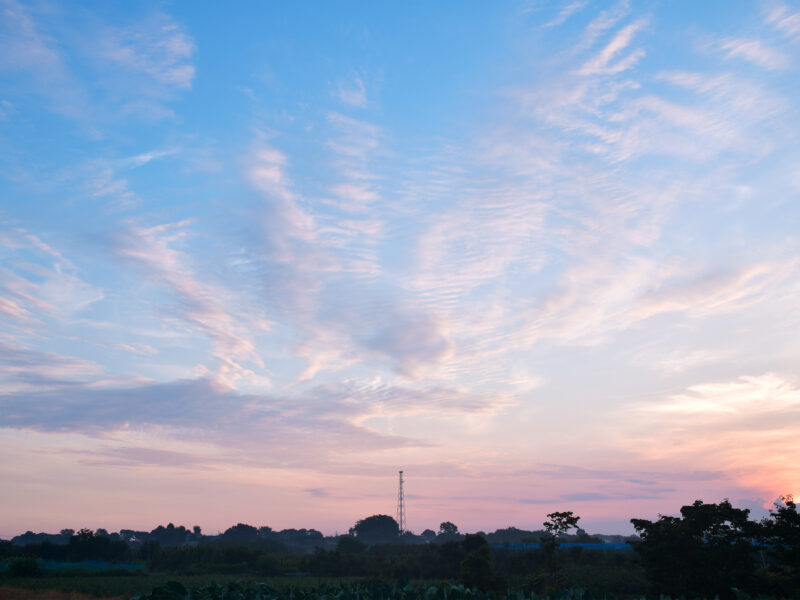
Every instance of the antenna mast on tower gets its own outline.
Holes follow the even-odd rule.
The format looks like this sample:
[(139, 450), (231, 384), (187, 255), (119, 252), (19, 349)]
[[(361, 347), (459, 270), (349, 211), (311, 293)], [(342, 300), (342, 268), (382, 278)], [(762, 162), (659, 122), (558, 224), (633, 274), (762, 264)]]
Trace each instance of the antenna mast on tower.
[(403, 486), (403, 471), (399, 470), (399, 481), (397, 501), (397, 520), (399, 527), (400, 534), (404, 533), (406, 529), (406, 525), (405, 508)]

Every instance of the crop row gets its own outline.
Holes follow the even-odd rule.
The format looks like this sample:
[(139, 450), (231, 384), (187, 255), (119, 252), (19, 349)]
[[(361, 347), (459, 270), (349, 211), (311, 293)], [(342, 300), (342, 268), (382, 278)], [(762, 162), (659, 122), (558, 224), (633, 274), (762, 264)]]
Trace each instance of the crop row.
[[(233, 582), (223, 585), (215, 584), (188, 588), (177, 582), (171, 582), (156, 588), (151, 593), (134, 596), (131, 600), (590, 600), (594, 597), (580, 589), (571, 589), (560, 591), (552, 596), (545, 596), (522, 590), (511, 590), (504, 592), (486, 592), (461, 585), (447, 585), (437, 586), (391, 585), (383, 583), (351, 583), (335, 585), (322, 585), (314, 589), (287, 588), (280, 590), (265, 583), (257, 582)], [(662, 600), (670, 599), (662, 596)]]

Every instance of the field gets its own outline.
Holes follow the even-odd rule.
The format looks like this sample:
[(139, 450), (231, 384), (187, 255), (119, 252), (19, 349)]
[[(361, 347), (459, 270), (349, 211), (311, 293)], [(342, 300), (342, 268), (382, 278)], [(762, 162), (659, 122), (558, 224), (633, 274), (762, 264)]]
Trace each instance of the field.
[[(460, 585), (437, 582), (386, 583), (378, 581), (347, 581), (331, 578), (263, 578), (235, 576), (196, 576), (179, 577), (142, 576), (128, 577), (81, 576), (77, 577), (52, 577), (14, 581), (14, 587), (0, 585), (0, 600), (96, 600), (100, 598), (111, 600), (351, 600), (549, 600), (550, 596), (544, 596), (520, 589), (487, 593)], [(560, 591), (554, 598), (561, 600), (594, 600), (595, 596), (574, 589)]]
[[(284, 589), (288, 586), (304, 589), (310, 589), (324, 583), (339, 583), (341, 579), (335, 578), (297, 577), (267, 578), (243, 575), (165, 575), (138, 574), (134, 575), (110, 575), (52, 576), (25, 578), (16, 578), (12, 581), (0, 582), (0, 600), (67, 600), (84, 600), (85, 596), (109, 598), (123, 598), (151, 592), (155, 588), (176, 581), (188, 588), (202, 587), (211, 584), (227, 584), (235, 582), (245, 583), (262, 581), (277, 589)], [(52, 595), (30, 595), (31, 592), (43, 592), (49, 590)], [(67, 593), (80, 594), (84, 596), (61, 596), (56, 593)]]
[[(97, 600), (98, 596), (77, 592), (69, 592), (60, 590), (44, 589), (28, 589), (4, 586), (0, 586), (0, 599), (5, 600)], [(124, 600), (125, 596), (115, 596), (113, 597), (106, 597), (112, 600)]]
[[(553, 600), (646, 599), (639, 594), (619, 596), (595, 595), (578, 588), (562, 589), (552, 595), (541, 595), (523, 588), (489, 592), (484, 592), (461, 585), (438, 582), (387, 583), (374, 580), (343, 580), (336, 578), (266, 578), (235, 576), (157, 576), (149, 575), (127, 576), (84, 576), (74, 577), (49, 577), (14, 581), (14, 587), (0, 585), (0, 600), (96, 600), (101, 597), (110, 600)], [(660, 595), (659, 600), (671, 600), (668, 596)], [(762, 596), (760, 600), (771, 600)]]

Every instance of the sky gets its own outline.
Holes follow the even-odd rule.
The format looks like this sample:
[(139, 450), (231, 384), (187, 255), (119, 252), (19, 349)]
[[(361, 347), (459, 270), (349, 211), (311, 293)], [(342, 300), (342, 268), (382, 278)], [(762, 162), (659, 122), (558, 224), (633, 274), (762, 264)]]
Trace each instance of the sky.
[(213, 533), (238, 523), (342, 532), (369, 514), (396, 514), (397, 470), (405, 470), (408, 529), (417, 533), (451, 520), (464, 532), (512, 526), (539, 530), (547, 512), (572, 510), (590, 533), (631, 533), (630, 519), (672, 514), (696, 499), (732, 502), (760, 516), (781, 494), (800, 493), (800, 237), (800, 4), (793, 2), (594, 1), (198, 3), (69, 2), (0, 0), (0, 519), (0, 537), (65, 528), (149, 529), (171, 522)]

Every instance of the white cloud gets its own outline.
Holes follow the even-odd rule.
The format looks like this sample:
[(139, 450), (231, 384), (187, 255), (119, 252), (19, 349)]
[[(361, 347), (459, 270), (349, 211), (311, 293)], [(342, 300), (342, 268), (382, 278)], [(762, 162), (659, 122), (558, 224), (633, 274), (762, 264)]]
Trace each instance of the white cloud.
[(6, 100), (2, 100), (0, 103), (0, 120), (4, 120), (8, 119), (11, 115), (15, 114), (17, 111), (14, 105), (10, 102)]
[[(195, 67), (192, 60), (195, 49), (193, 38), (167, 15), (158, 13), (144, 21), (120, 28), (109, 25), (87, 11), (73, 11), (67, 20), (55, 10), (44, 10), (40, 7), (20, 4), (14, 0), (2, 0), (4, 18), (0, 24), (0, 69), (23, 73), (25, 83), (15, 91), (21, 99), (31, 94), (45, 98), (50, 109), (80, 123), (85, 133), (94, 138), (103, 138), (111, 122), (120, 116), (133, 115), (145, 120), (158, 120), (176, 115), (164, 102), (175, 97), (177, 92), (190, 88), (195, 75)], [(96, 33), (92, 37), (84, 34), (89, 30)], [(18, 100), (10, 95), (6, 102)]]
[(783, 4), (773, 4), (766, 12), (766, 22), (782, 32), (786, 36), (795, 38), (800, 37), (800, 12), (791, 13), (789, 7)]
[(633, 434), (628, 448), (647, 459), (673, 465), (690, 464), (697, 470), (712, 467), (723, 470), (743, 484), (762, 493), (766, 498), (796, 491), (800, 485), (794, 458), (800, 450), (800, 390), (793, 381), (773, 372), (758, 376), (743, 376), (735, 380), (693, 385), (685, 391), (652, 403), (635, 404), (635, 416), (624, 419), (640, 432), (647, 431), (647, 438)]
[(153, 356), (159, 353), (159, 350), (150, 345), (137, 343), (133, 344), (127, 344), (121, 343), (114, 346), (116, 348), (140, 356)]
[(50, 352), (40, 352), (24, 348), (16, 341), (13, 346), (0, 342), (0, 378), (3, 390), (0, 397), (9, 397), (15, 393), (34, 392), (54, 388), (68, 388), (72, 386), (100, 382), (104, 375), (104, 370), (98, 363), (70, 356), (64, 356)]
[(378, 328), (366, 342), (366, 346), (370, 349), (390, 357), (395, 363), (397, 371), (402, 375), (413, 378), (419, 378), (428, 371), (433, 370), (442, 362), (447, 360), (453, 351), (453, 344), (443, 324), (433, 319), (428, 315), (398, 314), (390, 314), (386, 324)]
[(166, 15), (158, 15), (150, 20), (137, 26), (121, 29), (110, 29), (102, 41), (101, 51), (104, 58), (119, 65), (128, 71), (146, 74), (156, 83), (170, 88), (185, 89), (190, 87), (195, 76), (195, 68), (191, 61), (195, 48), (194, 40)]
[(377, 192), (372, 188), (370, 184), (358, 182), (360, 183), (342, 183), (332, 186), (331, 191), (338, 200), (333, 204), (344, 211), (351, 212), (362, 212), (367, 206), (378, 198)]
[(598, 16), (589, 23), (585, 29), (582, 37), (575, 46), (573, 51), (577, 53), (582, 52), (593, 45), (600, 36), (613, 27), (630, 13), (630, 4), (629, 0), (621, 0), (610, 8), (601, 12)]
[(366, 121), (357, 119), (335, 112), (329, 112), (328, 121), (339, 135), (328, 142), (329, 147), (337, 154), (347, 159), (368, 159), (378, 148), (381, 135), (380, 127)]
[[(265, 466), (325, 469), (325, 464), (336, 456), (353, 457), (367, 451), (399, 448), (425, 444), (406, 437), (380, 434), (358, 423), (366, 412), (374, 409), (343, 389), (317, 388), (307, 395), (246, 395), (235, 392), (217, 382), (203, 379), (178, 381), (162, 384), (128, 385), (95, 389), (79, 385), (56, 387), (50, 392), (39, 387), (36, 391), (22, 390), (0, 395), (0, 405), (4, 414), (3, 427), (29, 429), (46, 432), (79, 433), (111, 440), (129, 438), (131, 433), (154, 433), (162, 445), (179, 440), (202, 442), (223, 451), (212, 461)], [(402, 390), (385, 390), (386, 404), (410, 404)]]
[(355, 77), (352, 81), (347, 84), (343, 84), (338, 87), (336, 94), (339, 100), (346, 104), (353, 106), (362, 108), (367, 106), (367, 100), (366, 89), (361, 78)]
[(26, 324), (22, 331), (27, 331), (27, 326), (49, 320), (64, 321), (72, 319), (76, 314), (104, 298), (104, 290), (84, 280), (77, 266), (60, 252), (35, 235), (22, 228), (0, 230), (0, 255), (3, 259), (3, 265), (0, 269), (0, 310), (13, 319), (6, 323), (6, 331), (13, 327), (14, 320), (20, 326)]
[(142, 227), (132, 224), (125, 230), (117, 233), (111, 238), (111, 248), (117, 257), (143, 271), (148, 280), (172, 293), (175, 302), (162, 317), (176, 317), (193, 329), (206, 335), (212, 344), (214, 356), (218, 361), (216, 375), (219, 380), (232, 387), (255, 379), (266, 381), (253, 371), (243, 366), (241, 361), (248, 361), (263, 369), (264, 364), (257, 350), (254, 338), (257, 333), (269, 330), (271, 324), (256, 307), (241, 308), (244, 299), (219, 285), (201, 280), (193, 267), (190, 256), (177, 247), (188, 238), (190, 219), (179, 222), (149, 227)]
[(631, 44), (635, 34), (645, 27), (649, 22), (645, 19), (640, 19), (633, 23), (621, 28), (604, 48), (581, 67), (579, 71), (580, 75), (615, 74), (624, 71), (634, 66), (645, 53), (641, 50), (636, 50), (621, 59), (615, 64), (609, 64), (611, 60)]
[(789, 64), (787, 57), (780, 52), (766, 45), (759, 40), (755, 39), (733, 38), (725, 38), (715, 43), (714, 47), (725, 55), (726, 58), (738, 58), (749, 62), (764, 69), (773, 70), (778, 70), (786, 68)]
[(722, 363), (731, 358), (733, 352), (726, 350), (714, 350), (694, 349), (689, 347), (677, 350), (664, 353), (662, 348), (656, 348), (637, 357), (634, 362), (646, 368), (655, 368), (668, 376), (679, 374), (709, 365)]
[(556, 16), (550, 21), (545, 24), (544, 27), (554, 27), (562, 24), (575, 14), (581, 11), (589, 2), (589, 0), (576, 0), (563, 6)]
[(265, 193), (288, 199), (291, 195), (285, 171), (287, 160), (285, 155), (277, 149), (261, 143), (255, 150), (252, 157), (252, 165), (248, 173), (252, 182)]
[(88, 103), (86, 90), (69, 68), (58, 40), (44, 33), (32, 13), (31, 7), (25, 6), (14, 0), (3, 0), (1, 5), (3, 17), (0, 23), (0, 69), (26, 72), (30, 76), (29, 83), (36, 93), (46, 98), (54, 111), (75, 118), (81, 118), (86, 116)]

